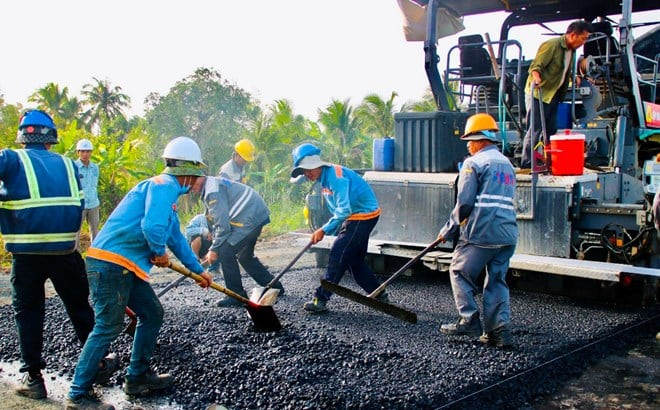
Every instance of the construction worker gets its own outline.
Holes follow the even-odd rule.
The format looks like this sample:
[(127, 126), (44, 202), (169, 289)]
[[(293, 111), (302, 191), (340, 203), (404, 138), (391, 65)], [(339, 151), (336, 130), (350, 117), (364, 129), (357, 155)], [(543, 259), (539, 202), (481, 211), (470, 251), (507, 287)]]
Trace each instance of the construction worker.
[[(206, 177), (203, 196), (207, 212), (212, 220), (212, 229), (213, 239), (205, 260), (212, 265), (219, 260), (227, 288), (243, 296), (247, 297), (241, 281), (238, 262), (243, 268), (261, 287), (266, 285), (274, 278), (254, 254), (255, 245), (263, 227), (270, 222), (269, 209), (259, 194), (252, 187), (221, 177)], [(233, 298), (225, 297), (216, 304), (221, 307), (239, 307), (243, 305)], [(273, 287), (280, 290), (281, 295), (284, 291), (282, 284), (278, 281)]]
[[(459, 174), (456, 204), (447, 222), (438, 233), (438, 240), (455, 240), (455, 248), (450, 266), (450, 278), (456, 306), (460, 316), (456, 323), (441, 325), (441, 333), (479, 337), (481, 342), (503, 348), (511, 345), (509, 325), (510, 318), (509, 293), (506, 277), (510, 259), (516, 246), (518, 233), (513, 199), (516, 186), (515, 174), (511, 163), (497, 148), (496, 121), (488, 114), (480, 113), (469, 117), (463, 134), (460, 138), (467, 141), (468, 150), (471, 156), (464, 161)], [(477, 302), (475, 298), (478, 292), (476, 285), (479, 276), (485, 267), (486, 271), (483, 293), (483, 303), (484, 323), (482, 328)]]
[[(98, 195), (99, 168), (98, 165), (90, 160), (93, 146), (90, 140), (86, 139), (82, 139), (77, 142), (76, 147), (79, 159), (74, 162), (77, 166), (84, 195), (85, 205), (83, 212), (83, 221), (87, 221), (90, 232), (90, 243), (95, 238), (98, 233), (100, 201)], [(79, 243), (79, 233), (77, 240)]]
[(245, 184), (247, 179), (245, 167), (248, 162), (254, 161), (256, 148), (250, 140), (246, 139), (242, 139), (235, 144), (233, 153), (231, 159), (221, 166), (218, 172), (217, 176), (222, 177)]
[[(369, 237), (377, 222), (381, 212), (375, 195), (370, 186), (356, 173), (350, 169), (322, 161), (320, 157), (321, 150), (313, 144), (305, 143), (293, 149), (293, 169), (290, 176), (294, 180), (301, 174), (311, 181), (320, 181), (321, 191), (332, 216), (324, 225), (312, 234), (311, 242), (315, 244), (322, 240), (325, 235), (339, 231), (330, 251), (328, 266), (324, 278), (332, 283), (339, 283), (346, 270), (350, 270), (358, 284), (368, 293), (372, 292), (381, 284), (365, 262)], [(332, 293), (318, 286), (312, 300), (304, 304), (303, 309), (313, 313), (319, 313), (327, 310), (327, 303)], [(387, 293), (383, 292), (377, 297), (383, 301), (388, 301)]]
[[(45, 298), (44, 282), (49, 278), (63, 303), (79, 340), (83, 345), (94, 325), (94, 313), (88, 302), (89, 291), (84, 262), (75, 247), (76, 234), (80, 227), (84, 204), (76, 167), (71, 159), (49, 151), (52, 144), (58, 143), (58, 134), (54, 122), (48, 114), (39, 110), (29, 110), (20, 119), (16, 143), (23, 145), (23, 149), (7, 149), (0, 151), (0, 181), (4, 189), (0, 196), (0, 227), (6, 250), (12, 254), (11, 282), (12, 286), (12, 304), (14, 310), (22, 364), (18, 371), (26, 374), (21, 387), (14, 391), (19, 395), (35, 399), (47, 398), (47, 392), (41, 371), (47, 365), (42, 357)], [(108, 380), (116, 367), (113, 355), (104, 360), (105, 348), (90, 367), (90, 380), (103, 383)]]
[[(557, 129), (557, 115), (559, 104), (563, 99), (572, 76), (572, 69), (575, 56), (575, 50), (583, 46), (592, 30), (591, 23), (581, 20), (570, 23), (566, 31), (562, 36), (550, 39), (541, 44), (535, 57), (530, 66), (525, 91), (527, 112), (526, 121), (528, 128), (523, 140), (521, 163), (521, 168), (531, 168), (531, 144), (535, 147), (539, 140), (542, 126), (539, 104), (543, 106), (544, 120), (548, 137), (556, 133)], [(532, 82), (537, 87), (532, 97), (531, 92)], [(530, 127), (532, 114), (534, 118), (534, 131)], [(538, 97), (540, 88), (542, 100)]]
[(80, 355), (67, 400), (67, 408), (81, 408), (85, 406), (112, 407), (98, 402), (97, 398), (89, 394), (94, 369), (89, 365), (98, 361), (99, 356), (116, 338), (123, 329), (124, 313), (127, 306), (136, 313), (138, 319), (130, 361), (123, 384), (123, 390), (130, 395), (164, 389), (172, 385), (172, 376), (168, 374), (156, 374), (149, 366), (163, 318), (163, 307), (148, 281), (150, 269), (155, 265), (161, 267), (169, 266), (169, 258), (165, 248), (170, 249), (187, 268), (201, 275), (203, 279), (199, 286), (206, 287), (212, 283), (212, 278), (199, 263), (180, 230), (180, 224), (177, 214), (177, 199), (190, 191), (200, 192), (204, 178), (203, 163), (198, 145), (189, 137), (177, 137), (168, 143), (163, 152), (166, 166), (161, 174), (138, 183), (122, 200), (114, 210), (88, 250), (87, 257), (88, 276), (96, 315), (96, 323)]
[[(213, 221), (208, 212), (202, 214), (199, 214), (192, 218), (185, 228), (185, 233), (186, 239), (194, 253), (201, 261), (206, 262), (205, 258), (213, 241), (213, 235), (210, 228), (213, 226)], [(213, 271), (217, 270), (218, 265), (217, 263), (209, 267), (208, 271)]]

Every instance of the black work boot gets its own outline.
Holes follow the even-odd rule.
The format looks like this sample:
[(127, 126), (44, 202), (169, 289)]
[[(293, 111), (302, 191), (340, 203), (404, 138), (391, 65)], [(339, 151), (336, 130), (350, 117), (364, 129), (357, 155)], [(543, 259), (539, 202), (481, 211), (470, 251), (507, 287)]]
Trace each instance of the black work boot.
[(456, 323), (446, 324), (441, 325), (440, 329), (442, 333), (452, 335), (464, 335), (476, 337), (480, 336), (483, 332), (482, 327), (480, 320), (479, 315), (475, 315), (468, 321), (461, 317)]
[(326, 302), (326, 301), (316, 297), (314, 297), (311, 301), (307, 302), (303, 305), (303, 309), (312, 313), (321, 313), (327, 311)]
[(68, 397), (65, 402), (65, 409), (68, 410), (115, 410), (115, 407), (113, 405), (101, 402), (100, 399), (93, 394), (85, 394), (74, 398)]
[(26, 397), (33, 399), (45, 399), (47, 396), (47, 392), (43, 378), (40, 372), (39, 373), (31, 374), (27, 373), (23, 376), (22, 381), (22, 385), (13, 391), (18, 395)]
[(510, 331), (507, 325), (504, 325), (490, 332), (487, 332), (480, 336), (479, 339), (482, 343), (499, 348), (508, 348), (512, 347), (512, 339)]
[(96, 375), (94, 380), (94, 384), (102, 385), (108, 383), (113, 373), (117, 370), (118, 366), (118, 361), (115, 354), (111, 353), (101, 360), (100, 367)]
[(169, 374), (157, 374), (152, 370), (151, 369), (139, 376), (126, 376), (122, 388), (125, 393), (131, 395), (136, 395), (148, 391), (152, 391), (165, 389), (169, 387), (173, 384), (173, 377)]

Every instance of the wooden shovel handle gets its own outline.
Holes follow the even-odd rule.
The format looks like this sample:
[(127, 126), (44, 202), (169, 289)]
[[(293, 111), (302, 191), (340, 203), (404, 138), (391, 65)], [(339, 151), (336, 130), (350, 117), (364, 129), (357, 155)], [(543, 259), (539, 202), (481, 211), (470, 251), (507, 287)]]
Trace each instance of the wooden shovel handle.
[[(175, 262), (170, 261), (168, 267), (175, 271), (196, 281), (196, 282), (200, 282), (204, 279), (199, 275), (194, 273), (184, 266), (179, 264)], [(250, 301), (248, 299), (237, 293), (214, 282), (212, 282), (210, 286), (214, 289), (219, 291), (227, 295), (240, 301), (245, 304), (250, 304)]]

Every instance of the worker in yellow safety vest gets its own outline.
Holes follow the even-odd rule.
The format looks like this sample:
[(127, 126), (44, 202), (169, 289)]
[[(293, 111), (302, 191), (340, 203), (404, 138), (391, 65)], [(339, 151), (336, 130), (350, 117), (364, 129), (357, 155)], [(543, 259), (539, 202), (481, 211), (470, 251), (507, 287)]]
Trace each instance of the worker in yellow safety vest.
[[(88, 302), (89, 290), (84, 262), (75, 247), (77, 233), (81, 224), (84, 201), (76, 167), (71, 159), (49, 151), (52, 144), (58, 143), (57, 129), (49, 114), (39, 110), (29, 110), (20, 119), (16, 143), (23, 145), (23, 149), (5, 149), (0, 152), (0, 228), (7, 252), (12, 252), (11, 282), (12, 286), (12, 302), (14, 310), (22, 363), (19, 372), (25, 373), (22, 385), (14, 391), (19, 395), (35, 399), (43, 399), (48, 395), (41, 372), (47, 365), (42, 357), (45, 298), (44, 282), (49, 279), (63, 302), (79, 341), (83, 345), (94, 325), (94, 313)], [(106, 382), (116, 368), (115, 355), (110, 355), (101, 359), (101, 371), (96, 370), (95, 382), (100, 383)]]

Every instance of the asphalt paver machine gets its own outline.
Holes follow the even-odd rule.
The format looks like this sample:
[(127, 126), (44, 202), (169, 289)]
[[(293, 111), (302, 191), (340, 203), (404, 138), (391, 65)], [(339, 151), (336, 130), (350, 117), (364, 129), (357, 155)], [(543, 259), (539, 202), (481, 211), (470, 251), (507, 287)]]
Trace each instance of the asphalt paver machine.
[[(510, 37), (511, 28), (565, 21), (564, 29), (572, 20), (583, 19), (592, 22), (594, 30), (586, 44), (575, 52), (582, 57), (575, 60), (573, 84), (577, 84), (575, 76), (584, 74), (586, 81), (569, 88), (558, 114), (560, 132), (584, 135), (584, 169), (576, 175), (558, 175), (549, 167), (536, 166), (529, 172), (517, 173), (516, 209), (519, 228), (519, 241), (511, 265), (513, 280), (537, 280), (552, 288), (582, 295), (588, 282), (599, 289), (620, 293), (632, 288), (641, 289), (645, 300), (655, 300), (660, 273), (660, 259), (651, 211), (652, 197), (660, 187), (660, 96), (658, 92), (660, 51), (660, 14), (649, 13), (656, 21), (632, 22), (638, 12), (660, 10), (660, 2), (653, 0), (604, 1), (600, 0), (564, 1), (432, 0), (425, 3), (427, 16), (424, 66), (438, 110), (433, 112), (402, 112), (395, 115), (394, 169), (390, 171), (368, 171), (363, 175), (378, 196), (382, 213), (369, 244), (369, 254), (375, 270), (384, 272), (395, 267), (389, 261), (395, 258), (408, 259), (434, 240), (454, 206), (459, 165), (467, 155), (466, 143), (460, 139), (467, 117), (477, 112), (487, 112), (498, 120), (502, 150), (517, 166), (526, 129), (525, 80), (536, 49), (523, 51), (521, 39)], [(493, 41), (479, 34), (461, 34), (446, 57), (439, 58), (436, 46), (436, 19), (439, 10), (457, 16), (481, 15), (487, 20), (488, 13), (507, 12), (499, 38)], [(425, 255), (422, 261), (428, 268), (443, 271), (449, 267), (453, 243)], [(330, 236), (313, 248), (321, 262), (334, 238)], [(307, 203), (312, 212), (311, 218), (318, 217), (322, 210), (318, 196)], [(646, 34), (633, 39), (633, 29), (646, 24)]]

